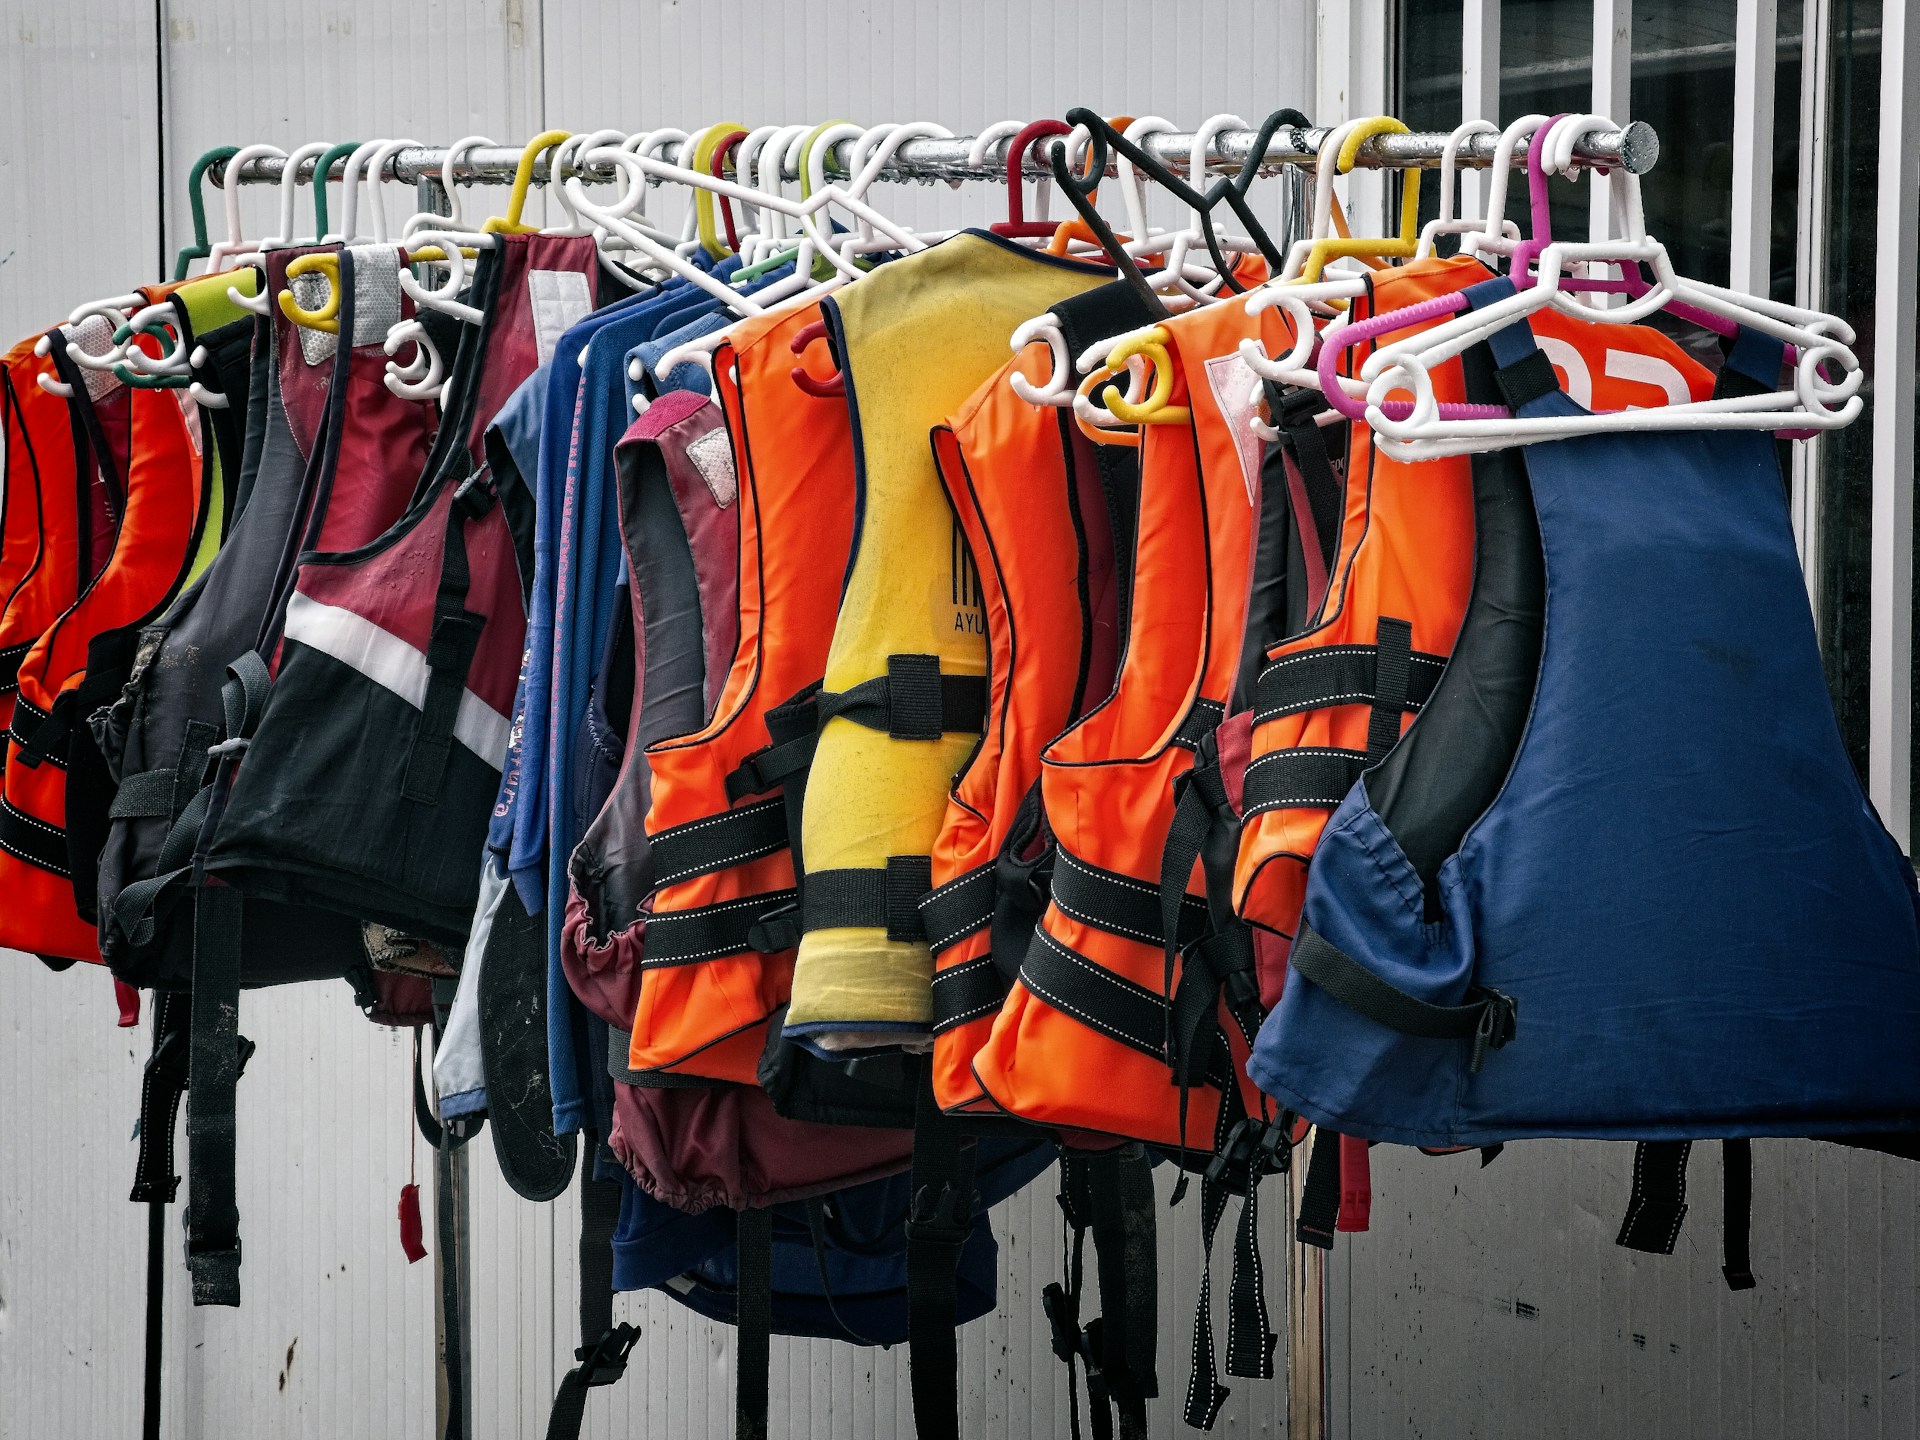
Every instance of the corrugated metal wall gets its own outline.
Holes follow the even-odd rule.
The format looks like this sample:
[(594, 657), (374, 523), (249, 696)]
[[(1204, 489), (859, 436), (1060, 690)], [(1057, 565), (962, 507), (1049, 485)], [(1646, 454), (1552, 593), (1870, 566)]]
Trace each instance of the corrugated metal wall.
[[(921, 5), (817, 1), (432, 0), (280, 0), (72, 0), (56, 6), (0, 1), (0, 337), (24, 334), (86, 300), (153, 278), (162, 242), (156, 204), (166, 190), (168, 250), (189, 232), (180, 181), (195, 154), (217, 143), (406, 134), (431, 143), (478, 131), (511, 141), (550, 125), (698, 124), (712, 119), (934, 118), (965, 134), (986, 121), (1086, 105), (1193, 122), (1222, 109), (1254, 118), (1290, 102), (1335, 119), (1336, 96), (1362, 97), (1385, 79), (1367, 60), (1380, 9), (1305, 0)], [(1629, 1156), (1619, 1146), (1513, 1146), (1495, 1165), (1378, 1151), (1373, 1232), (1341, 1239), (1325, 1289), (1332, 1433), (1340, 1437), (1910, 1436), (1915, 1434), (1915, 1176), (1904, 1163), (1807, 1144), (1756, 1145), (1755, 1293), (1729, 1296), (1718, 1277), (1717, 1160), (1708, 1146), (1696, 1160), (1697, 1210), (1671, 1261), (1633, 1256), (1613, 1246)], [(407, 1040), (361, 1021), (340, 984), (247, 996), (241, 1026), (260, 1048), (239, 1090), (245, 1309), (192, 1310), (169, 1214), (167, 1436), (428, 1437), (434, 1416), (432, 1271), (399, 1256), (394, 1207), (412, 1160)], [(105, 976), (0, 955), (0, 1440), (134, 1435), (139, 1422), (145, 1214), (126, 1203), (145, 1031), (118, 1031)], [(474, 1417), (479, 1436), (537, 1436), (573, 1343), (574, 1206), (520, 1203), (498, 1181), (484, 1137), (473, 1150)], [(1067, 1397), (1039, 1315), (1039, 1289), (1059, 1272), (1060, 1223), (1047, 1180), (994, 1213), (1002, 1254), (999, 1312), (962, 1332), (967, 1434), (1027, 1438), (1065, 1434)], [(731, 1334), (653, 1295), (618, 1302), (646, 1331), (625, 1381), (590, 1400), (588, 1434), (725, 1438), (731, 1419)], [(839, 1440), (911, 1433), (904, 1355), (782, 1340), (774, 1345), (774, 1433)], [(1162, 1377), (1154, 1433), (1176, 1435), (1199, 1258), (1194, 1204), (1162, 1214)], [(1218, 1433), (1273, 1436), (1285, 1431), (1282, 1387), (1237, 1381)], [(1279, 1205), (1263, 1207), (1271, 1302), (1281, 1314)], [(1322, 26), (1361, 37), (1356, 51), (1315, 57)], [(940, 192), (905, 200), (965, 219), (972, 202)], [(165, 160), (155, 139), (156, 76), (164, 72)], [(272, 200), (254, 192), (246, 207), (257, 228)], [(430, 1155), (420, 1151), (420, 1178), (432, 1216)]]

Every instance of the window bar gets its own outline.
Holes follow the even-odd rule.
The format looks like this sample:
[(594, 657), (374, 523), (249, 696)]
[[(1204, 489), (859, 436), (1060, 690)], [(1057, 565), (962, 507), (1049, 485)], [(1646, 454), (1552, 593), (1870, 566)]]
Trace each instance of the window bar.
[(1773, 144), (1778, 0), (1737, 0), (1735, 39), (1730, 278), (1731, 289), (1761, 296), (1771, 296), (1771, 236), (1773, 197)]
[[(1590, 110), (1624, 125), (1630, 118), (1631, 103), (1632, 27), (1631, 0), (1593, 0), (1593, 46)], [(1590, 231), (1596, 240), (1613, 236), (1612, 183), (1595, 174), (1590, 181)]]
[(1884, 6), (1881, 33), (1879, 176), (1876, 245), (1876, 306), (1873, 369), (1869, 727), (1868, 789), (1881, 817), (1904, 848), (1911, 847), (1911, 738), (1916, 300), (1920, 300), (1920, 259), (1914, 238), (1920, 231), (1920, 32), (1906, 4), (1892, 0)]
[[(1501, 93), (1501, 0), (1463, 0), (1462, 69), (1462, 122), (1484, 118), (1499, 126), (1502, 122)], [(1463, 214), (1484, 213), (1488, 200), (1482, 181), (1477, 176), (1469, 180), (1462, 178), (1460, 207)]]
[[(1795, 304), (1807, 309), (1821, 309), (1825, 296), (1824, 232), (1826, 209), (1828, 105), (1829, 0), (1803, 0), (1800, 103), (1798, 200)], [(1820, 471), (1825, 449), (1824, 439), (1793, 446), (1791, 498), (1794, 527), (1817, 627), (1819, 623), (1820, 549), (1818, 542), (1818, 508)]]

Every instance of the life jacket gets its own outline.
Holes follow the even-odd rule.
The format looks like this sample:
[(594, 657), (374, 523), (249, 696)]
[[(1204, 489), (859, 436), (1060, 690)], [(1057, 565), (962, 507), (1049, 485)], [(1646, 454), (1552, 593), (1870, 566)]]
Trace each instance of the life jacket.
[[(391, 245), (339, 251), (342, 296), (338, 318), (345, 345), (334, 334), (299, 327), (279, 312), (278, 297), (289, 290), (286, 266), (312, 249), (270, 252), (265, 267), (271, 309), (259, 328), (273, 359), (257, 404), (258, 438), (249, 457), (248, 502), (202, 581), (139, 636), (107, 728), (119, 781), (101, 867), (103, 953), (121, 979), (143, 986), (186, 987), (191, 979), (191, 924), (182, 924), (191, 854), (212, 795), (203, 793), (210, 751), (227, 723), (222, 696), (230, 668), (248, 656), (275, 658), (296, 557), (308, 550), (350, 550), (379, 536), (406, 509), (436, 420), (431, 406), (397, 397), (384, 385), (384, 336), (409, 310), (396, 284), (400, 255)], [(251, 945), (246, 982), (256, 984), (331, 976), (358, 957), (358, 927), (349, 920), (295, 910), (256, 930), (281, 942)], [(296, 298), (313, 309), (325, 298), (295, 281)]]
[[(191, 595), (222, 545), (232, 513), (232, 492), (241, 459), (239, 435), (247, 413), (247, 352), (254, 318), (229, 297), (229, 290), (255, 291), (257, 272), (249, 267), (237, 273), (209, 276), (183, 283), (168, 298), (176, 346), (189, 355), (191, 380), (228, 401), (226, 407), (196, 403), (186, 413), (198, 436), (206, 512), (181, 594), (168, 609), (171, 614)], [(121, 740), (108, 710), (123, 695), (145, 626), (127, 625), (101, 632), (90, 642), (85, 673), (75, 690), (75, 712), (87, 722), (71, 732), (67, 760), (66, 821), (76, 907), (82, 918), (97, 926), (100, 861), (107, 844), (120, 773), (117, 763)]]
[[(1239, 304), (1200, 309), (1164, 323), (1175, 359), (1171, 404), (1190, 408), (1192, 423), (1142, 426), (1141, 478), (1127, 641), (1113, 693), (1046, 748), (1041, 785), (1046, 817), (1058, 844), (1050, 902), (988, 1041), (973, 1061), (976, 1079), (997, 1108), (1022, 1118), (1212, 1154), (1222, 1088), (1240, 1096), (1211, 1040), (1215, 1005), (1202, 1007), (1189, 1085), (1172, 1084), (1169, 1049), (1173, 1020), (1161, 897), (1162, 864), (1181, 782), (1233, 703), (1261, 495), (1262, 456), (1249, 424), (1252, 377), (1235, 346), (1246, 335), (1279, 344), (1287, 323), (1268, 310), (1256, 325)], [(1200, 881), (1182, 872), (1176, 883), (1178, 939), (1189, 943), (1210, 923)], [(1258, 1113), (1262, 1100), (1249, 1090), (1239, 1113)], [(1247, 1020), (1225, 1026), (1232, 1044)]]
[(1047, 744), (1111, 691), (1120, 643), (1114, 531), (1093, 446), (1079, 431), (1069, 411), (1032, 406), (1007, 383), (1014, 373), (1042, 384), (1051, 364), (1046, 349), (1029, 346), (988, 379), (931, 438), (942, 481), (976, 566), (989, 646), (987, 719), (980, 743), (952, 783), (947, 812), (932, 852), (932, 888), (920, 905), (935, 966), (932, 984), (934, 1093), (946, 1110), (976, 1109), (982, 1095), (971, 1071), (974, 1054), (986, 1040), (1048, 895), (1053, 860), (1039, 795), (1040, 757)]
[(731, 440), (730, 458), (710, 431), (688, 447), (689, 462), (724, 488), (729, 470), (736, 476), (740, 580), (737, 602), (715, 617), (708, 645), (737, 630), (733, 643), (713, 657), (726, 676), (709, 722), (646, 748), (652, 800), (645, 819), (656, 886), (646, 926), (629, 1064), (635, 1072), (756, 1084), (767, 1022), (788, 999), (797, 927), (775, 915), (798, 900), (785, 785), (805, 770), (815, 726), (811, 701), (825, 668), (833, 604), (854, 524), (852, 439), (844, 402), (807, 393), (792, 381), (794, 338), (819, 319), (817, 304), (784, 307), (736, 326), (714, 356), (714, 373)]
[[(1294, 932), (1311, 856), (1325, 820), (1364, 768), (1391, 749), (1431, 695), (1454, 645), (1472, 582), (1476, 526), (1471, 468), (1464, 456), (1410, 464), (1379, 455), (1368, 428), (1356, 425), (1339, 474), (1311, 417), (1326, 406), (1318, 395), (1280, 396), (1284, 448), (1311, 497), (1309, 511), (1340, 516), (1327, 575), (1308, 625), (1269, 648), (1257, 684), (1233, 891), (1233, 906), (1256, 930), (1261, 1005), (1271, 1010), (1284, 984), (1286, 945)], [(1713, 378), (1669, 339), (1649, 327), (1585, 322), (1549, 309), (1537, 318), (1551, 359), (1601, 409), (1657, 406), (1676, 395), (1706, 398)], [(1368, 294), (1353, 301), (1357, 318), (1460, 291), (1490, 277), (1473, 257), (1450, 257), (1371, 274)], [(1457, 363), (1438, 368), (1435, 380), (1460, 399), (1461, 371)], [(1366, 358), (1348, 353), (1349, 374)]]
[[(614, 1288), (659, 1288), (704, 1315), (742, 1323), (740, 1394), (749, 1395), (767, 1334), (822, 1335), (868, 1345), (908, 1339), (908, 1130), (808, 1123), (779, 1116), (767, 1094), (751, 1084), (658, 1084), (658, 1077), (630, 1070), (631, 1026), (639, 1001), (653, 867), (645, 828), (651, 739), (697, 732), (716, 706), (735, 659), (742, 529), (733, 511), (772, 492), (740, 486), (719, 409), (695, 395), (669, 393), (630, 428), (617, 453), (621, 522), (631, 584), (630, 664), (610, 653), (595, 688), (609, 717), (624, 710), (626, 725), (618, 773), (572, 858), (563, 962), (573, 991), (610, 1030), (611, 1111), (600, 1119), (621, 1168), (620, 1220), (612, 1242)], [(992, 1308), (994, 1243), (988, 1225), (976, 1222), (964, 1239), (954, 1273), (956, 1323)], [(980, 1157), (974, 1171), (980, 1210), (1032, 1177), (1049, 1159), (1031, 1147), (1004, 1147)], [(768, 586), (757, 620), (764, 625), (787, 603), (783, 584)], [(618, 1338), (608, 1315), (601, 1330), (582, 1329), (589, 1348)], [(554, 1414), (570, 1414), (565, 1383)]]
[(932, 888), (930, 856), (943, 818), (948, 785), (978, 741), (986, 706), (986, 636), (980, 584), (963, 535), (944, 501), (927, 436), (1005, 362), (1007, 336), (1052, 303), (1111, 279), (1103, 270), (1031, 252), (983, 232), (967, 232), (885, 266), (822, 304), (854, 419), (858, 518), (818, 704), (819, 740), (808, 780), (803, 837), (807, 865), (802, 930), (784, 1033), (822, 1051), (930, 1043), (932, 961), (917, 901)]
[(192, 402), (182, 391), (113, 385), (114, 418), (104, 420), (86, 381), (100, 372), (82, 376), (56, 339), (53, 353), (73, 392), (71, 407), (82, 472), (103, 477), (111, 528), (100, 534), (84, 523), (83, 546), (103, 559), (78, 596), (32, 645), (20, 665), (0, 810), (0, 884), (10, 899), (0, 923), (0, 943), (57, 958), (98, 961), (95, 930), (78, 912), (72, 878), (74, 863), (66, 832), (67, 757), (74, 728), (86, 726), (78, 705), (90, 647), (101, 634), (151, 619), (173, 598), (191, 566), (208, 511)]
[(0, 721), (11, 722), (19, 665), (35, 640), (78, 592), (77, 466), (67, 402), (39, 387), (38, 377), (58, 378), (54, 356), (36, 356), (37, 336), (21, 341), (0, 358), (0, 463), (4, 463), (4, 488), (0, 490)]
[(478, 866), (499, 781), (525, 628), (523, 561), (515, 543), (530, 509), (527, 497), (497, 490), (481, 449), (490, 403), (505, 398), (534, 370), (552, 314), (535, 303), (557, 290), (590, 290), (598, 259), (591, 236), (500, 236), (477, 263), (472, 298), (483, 319), (461, 334), (447, 406), (411, 505), (378, 539), (344, 552), (306, 552), (296, 564), (273, 672), (257, 650), (231, 668), (229, 724), (192, 863), (207, 883), (196, 885), (191, 1139), (206, 1153), (191, 1155), (188, 1227), (196, 1303), (238, 1305), (240, 1252), (232, 1190), (232, 1068), (245, 931), (262, 905), (310, 907), (456, 949), (464, 944), (477, 901)]
[[(1920, 1059), (1909, 1042), (1920, 1010), (1920, 937), (1913, 872), (1860, 789), (1833, 719), (1772, 438), (1743, 431), (1591, 435), (1474, 457), (1479, 514), (1474, 589), (1450, 665), (1400, 747), (1364, 774), (1332, 815), (1314, 858), (1287, 988), (1252, 1058), (1259, 1083), (1305, 1114), (1369, 1137), (1423, 1145), (1482, 1144), (1544, 1135), (1652, 1140), (1905, 1131), (1920, 1126)], [(1495, 390), (1520, 417), (1583, 414), (1547, 369), (1524, 321), (1489, 338)], [(1717, 394), (1774, 389), (1782, 363), (1779, 343), (1745, 331), (1733, 343)], [(1469, 292), (1477, 307), (1513, 293), (1503, 279)]]

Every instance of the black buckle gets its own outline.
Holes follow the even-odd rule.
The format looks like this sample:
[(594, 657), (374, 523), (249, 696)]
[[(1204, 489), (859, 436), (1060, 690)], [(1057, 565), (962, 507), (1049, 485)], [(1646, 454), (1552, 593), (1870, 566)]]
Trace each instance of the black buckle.
[(1501, 1049), (1514, 1038), (1517, 1024), (1517, 1002), (1510, 996), (1493, 988), (1478, 988), (1474, 993), (1483, 1008), (1473, 1038), (1470, 1074), (1480, 1073), (1487, 1051)]
[(964, 1245), (971, 1233), (974, 1204), (972, 1191), (960, 1192), (949, 1182), (943, 1182), (936, 1193), (931, 1186), (924, 1186), (914, 1194), (905, 1223), (905, 1233), (910, 1243), (927, 1244), (957, 1249)]
[(621, 1321), (591, 1345), (577, 1348), (574, 1353), (578, 1363), (577, 1371), (586, 1387), (596, 1387), (614, 1384), (624, 1375), (629, 1356), (641, 1333), (639, 1326)]
[(490, 465), (483, 463), (463, 480), (454, 490), (453, 507), (467, 520), (481, 519), (492, 507), (496, 497)]
[(257, 1049), (255, 1043), (243, 1035), (238, 1037), (238, 1061), (235, 1074), (236, 1080), (244, 1075), (247, 1064)]
[(1329, 408), (1326, 399), (1319, 391), (1303, 387), (1289, 389), (1283, 392), (1277, 406), (1270, 403), (1272, 422), (1276, 428), (1285, 430), (1299, 427), (1313, 422), (1314, 417)]
[[(1209, 1162), (1203, 1178), (1215, 1185), (1227, 1179), (1230, 1188), (1237, 1194), (1269, 1173), (1285, 1172), (1290, 1164), (1289, 1129), (1283, 1124), (1271, 1124), (1249, 1116), (1237, 1122), (1229, 1133), (1225, 1142)], [(1236, 1167), (1239, 1173), (1228, 1176)]]
[(801, 933), (799, 901), (792, 901), (764, 913), (753, 922), (748, 931), (747, 942), (749, 948), (757, 953), (772, 954), (798, 946)]
[(1077, 1304), (1067, 1294), (1058, 1282), (1051, 1282), (1042, 1289), (1042, 1309), (1050, 1328), (1052, 1350), (1058, 1360), (1070, 1364), (1080, 1355), (1083, 1335), (1077, 1316)]

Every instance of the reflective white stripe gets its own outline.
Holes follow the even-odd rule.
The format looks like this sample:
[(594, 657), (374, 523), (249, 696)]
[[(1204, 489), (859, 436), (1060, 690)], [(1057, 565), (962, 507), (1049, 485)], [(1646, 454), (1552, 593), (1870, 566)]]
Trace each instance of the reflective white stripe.
[[(424, 706), (430, 671), (423, 652), (352, 611), (327, 605), (296, 591), (289, 601), (284, 636), (327, 654), (403, 698), (417, 710)], [(455, 738), (495, 770), (501, 769), (507, 752), (510, 720), (468, 690), (463, 690), (453, 729)]]

